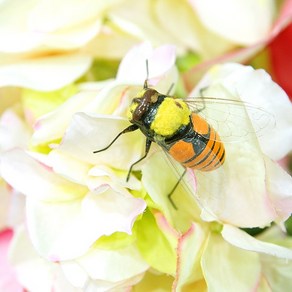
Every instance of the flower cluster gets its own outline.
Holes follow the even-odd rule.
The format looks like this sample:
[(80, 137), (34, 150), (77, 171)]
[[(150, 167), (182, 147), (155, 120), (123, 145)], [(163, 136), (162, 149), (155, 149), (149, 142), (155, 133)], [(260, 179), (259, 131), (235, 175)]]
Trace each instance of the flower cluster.
[[(287, 220), (292, 212), (292, 177), (279, 164), (292, 150), (292, 106), (286, 94), (264, 70), (259, 70), (233, 62), (246, 60), (269, 42), (291, 19), (291, 1), (284, 1), (282, 8), (274, 1), (210, 1), (148, 1), (117, 0), (113, 1), (14, 1), (1, 2), (0, 33), (0, 107), (1, 111), (0, 122), (0, 290), (9, 291), (124, 291), (229, 291), (231, 286), (243, 291), (291, 291), (292, 241), (286, 228)], [(220, 136), (226, 151), (225, 163), (216, 170), (205, 172), (189, 169), (172, 194), (172, 202), (168, 196), (185, 169), (153, 142), (148, 156), (134, 167), (129, 180), (125, 180), (131, 165), (145, 154), (145, 136), (139, 131), (123, 134), (109, 147), (104, 150), (118, 134), (130, 125), (128, 118), (129, 106), (142, 88), (146, 78), (149, 86), (162, 94), (170, 94), (189, 102), (190, 110), (199, 105), (198, 114), (212, 126)]]
[[(20, 0), (15, 0), (1, 3), (0, 34), (1, 41), (0, 48), (0, 86), (14, 86), (27, 87), (43, 91), (50, 91), (61, 88), (71, 83), (87, 72), (91, 65), (97, 58), (121, 59), (133, 45), (146, 40), (157, 46), (167, 43), (175, 44), (180, 57), (187, 54), (188, 66), (202, 64), (195, 70), (197, 74), (190, 73), (188, 78), (192, 80), (207, 67), (222, 60), (245, 60), (267, 44), (287, 23), (291, 17), (289, 0), (285, 1), (281, 10), (275, 0), (259, 1), (247, 0), (229, 1), (225, 0), (215, 1), (211, 0), (205, 1), (167, 1), (163, 0), (156, 2), (148, 0), (139, 1), (127, 0), (98, 1), (90, 0), (85, 5), (83, 1), (78, 0), (70, 1), (41, 1), (29, 0), (24, 3)], [(86, 77), (94, 80), (95, 73), (93, 69)]]
[[(201, 88), (206, 88), (206, 94), (226, 99), (240, 99), (247, 104), (253, 103), (254, 107), (240, 106), (239, 112), (224, 103), (225, 113), (219, 103), (209, 114), (217, 124), (227, 126), (218, 129), (226, 146), (227, 158), (220, 170), (207, 173), (189, 171), (188, 177), (176, 190), (173, 196), (177, 210), (169, 202), (167, 195), (178, 178), (179, 169), (171, 165), (164, 152), (154, 148), (146, 161), (138, 165), (129, 181), (125, 180), (130, 165), (142, 156), (145, 142), (142, 133), (136, 132), (124, 135), (106, 151), (94, 155), (93, 150), (102, 149), (120, 132), (129, 125), (125, 115), (131, 100), (141, 88), (146, 75), (145, 63), (147, 58), (149, 69), (148, 83), (162, 92), (167, 92), (171, 85), (179, 80), (175, 62), (175, 47), (163, 46), (154, 50), (146, 43), (132, 49), (121, 62), (116, 79), (101, 82), (80, 84), (79, 92), (54, 110), (38, 118), (33, 131), (30, 150), (17, 148), (4, 152), (1, 158), (1, 173), (8, 185), (26, 196), (26, 225), (18, 227), (12, 246), (12, 260), (24, 285), (32, 290), (54, 287), (59, 291), (64, 283), (75, 289), (95, 289), (102, 291), (137, 286), (150, 290), (161, 285), (180, 291), (184, 289), (228, 289), (230, 279), (247, 290), (257, 286), (276, 285), (270, 277), (273, 268), (280, 272), (288, 267), (292, 252), (284, 246), (289, 243), (289, 239), (285, 240), (279, 227), (275, 226), (256, 238), (239, 228), (267, 227), (274, 221), (281, 225), (289, 216), (292, 209), (292, 178), (271, 159), (281, 159), (291, 148), (291, 105), (286, 95), (270, 78), (265, 72), (236, 64), (219, 65), (212, 68), (191, 94), (197, 95)], [(277, 120), (277, 124), (269, 123), (268, 133), (257, 136), (257, 129), (265, 129), (267, 119)], [(233, 143), (228, 141), (234, 134), (241, 138)], [(31, 271), (37, 268), (38, 277)], [(268, 143), (272, 136), (276, 143)], [(236, 133), (230, 133), (234, 124)], [(284, 239), (284, 245), (276, 242)]]

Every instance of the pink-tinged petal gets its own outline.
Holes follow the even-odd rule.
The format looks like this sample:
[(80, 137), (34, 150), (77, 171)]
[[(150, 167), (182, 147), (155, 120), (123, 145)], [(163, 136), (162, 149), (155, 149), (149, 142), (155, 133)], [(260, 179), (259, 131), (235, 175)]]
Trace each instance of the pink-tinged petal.
[[(272, 157), (278, 157), (286, 154), (291, 147), (289, 139), (292, 125), (292, 106), (284, 92), (272, 81), (268, 75), (261, 70), (257, 70), (237, 64), (228, 64), (220, 66), (214, 66), (202, 80), (193, 94), (197, 94), (200, 88), (209, 88), (203, 92), (207, 96), (213, 96), (218, 98), (233, 99), (240, 98), (254, 106), (248, 107), (233, 107), (226, 104), (222, 107), (217, 106), (217, 110), (211, 104), (208, 109), (208, 103), (202, 114), (217, 131), (225, 145), (226, 157), (223, 166), (216, 170), (208, 173), (196, 172), (198, 187), (197, 197), (202, 203), (204, 220), (215, 220), (207, 217), (214, 217), (225, 222), (247, 227), (264, 226), (275, 220), (280, 219), (269, 195), (266, 184), (267, 176), (263, 152), (269, 152)], [(260, 146), (258, 143), (256, 134), (261, 134)], [(280, 125), (273, 128), (274, 118)]]
[(77, 292), (82, 292), (79, 290), (72, 287), (65, 277), (59, 263), (52, 263), (42, 258), (33, 247), (26, 230), (22, 225), (16, 230), (9, 252), (9, 259), (15, 269), (15, 271), (20, 282), (27, 291), (36, 292), (42, 291), (45, 292), (49, 292), (53, 291), (58, 292), (68, 291)]
[(204, 244), (207, 238), (205, 233), (203, 229), (199, 225), (193, 224), (189, 230), (180, 237), (177, 250), (178, 254), (176, 279), (173, 285), (173, 291), (187, 291), (187, 289), (194, 289), (191, 291), (195, 291), (200, 288), (204, 290), (206, 287), (202, 281), (204, 281), (200, 261), (204, 246)]
[(173, 228), (166, 219), (164, 215), (162, 213), (156, 212), (154, 214), (156, 221), (156, 222), (159, 227), (163, 232), (166, 237), (174, 244), (174, 242), (176, 242), (179, 236), (179, 234), (176, 229)]
[(265, 158), (266, 176), (266, 182), (267, 190), (272, 201), (275, 210), (277, 214), (277, 218), (275, 219), (279, 222), (283, 222), (290, 217), (292, 210), (292, 179), (290, 175), (277, 164), (272, 161), (268, 158)]
[(71, 123), (65, 134), (63, 140), (59, 149), (86, 163), (99, 165), (104, 164), (119, 169), (128, 170), (131, 164), (142, 156), (145, 141), (143, 135), (137, 131), (123, 135), (107, 150), (99, 153), (93, 153), (93, 151), (101, 149), (105, 147), (123, 130), (131, 124), (128, 121), (124, 119), (112, 116), (90, 115), (83, 113), (79, 113), (74, 115)]
[[(253, 128), (245, 111), (245, 107), (230, 107), (226, 104), (220, 105), (210, 105), (211, 109), (208, 109), (208, 103), (203, 114), (206, 119), (216, 130), (224, 143), (225, 151), (225, 160), (223, 165), (219, 168), (209, 172), (195, 171), (197, 182), (197, 192), (194, 194), (202, 208), (202, 219), (209, 221), (218, 220), (224, 222), (228, 222), (237, 226), (246, 227), (264, 226), (268, 224), (276, 218), (276, 214), (271, 201), (266, 190), (265, 179), (265, 168), (263, 154), (258, 144)], [(224, 90), (219, 80), (219, 86), (210, 86), (204, 94), (221, 98), (229, 99), (236, 95), (229, 94)]]
[(203, 1), (193, 0), (189, 0), (195, 11), (204, 25), (212, 31), (236, 43), (244, 45), (250, 45), (265, 38), (268, 34), (271, 28), (275, 12), (275, 7), (274, 2), (270, 0), (265, 2), (249, 0), (238, 1), (226, 0), (217, 1), (211, 0)]
[(17, 280), (17, 277), (15, 271), (11, 265), (8, 260), (8, 250), (11, 243), (12, 235), (13, 237), (13, 233), (12, 231), (7, 229), (8, 230), (1, 231), (0, 234), (0, 291), (11, 292), (20, 292), (24, 291), (24, 290)]
[(236, 288), (239, 291), (254, 291), (258, 284), (261, 278), (261, 265), (258, 253), (250, 252), (235, 247), (224, 241), (219, 233), (210, 233), (209, 239), (203, 252), (201, 261), (203, 274), (209, 291), (228, 291), (231, 286)]
[(77, 54), (66, 54), (68, 55), (44, 57), (28, 60), (24, 60), (20, 61), (15, 64), (8, 64), (0, 66), (0, 86), (18, 86), (43, 91), (52, 91), (64, 87), (64, 86), (73, 82), (81, 76), (89, 67), (91, 63), (91, 59), (89, 56)]
[(50, 202), (61, 202), (75, 200), (84, 196), (87, 192), (87, 188), (83, 186), (70, 182), (54, 173), (51, 169), (35, 160), (23, 151), (16, 149), (5, 153), (1, 157), (1, 175), (12, 187), (29, 197), (40, 200)]
[[(215, 66), (205, 77), (202, 82), (202, 86), (207, 86), (213, 83), (217, 84), (221, 84), (229, 91), (231, 95), (240, 97), (244, 101), (267, 112), (270, 116), (270, 121), (263, 120), (263, 127), (266, 127), (260, 132), (259, 141), (263, 152), (273, 159), (278, 160), (286, 155), (292, 148), (292, 105), (287, 95), (271, 78), (264, 70), (255, 70), (251, 67), (233, 63), (220, 66)], [(254, 126), (260, 122), (265, 113), (259, 110), (258, 113), (252, 112), (253, 116), (249, 116)], [(251, 109), (247, 108), (248, 114)]]
[[(283, 4), (280, 11), (279, 16), (275, 22), (268, 35), (263, 39), (250, 46), (234, 50), (218, 57), (201, 63), (194, 67), (184, 74), (183, 78), (188, 89), (191, 90), (201, 77), (208, 69), (214, 65), (219, 63), (234, 62), (244, 62), (249, 59), (258, 52), (280, 32), (284, 28), (291, 22), (292, 16), (292, 4), (291, 0), (286, 0)], [(198, 3), (200, 1), (194, 0)]]
[(137, 199), (126, 193), (118, 193), (106, 186), (97, 193), (90, 193), (82, 200), (76, 200), (62, 204), (47, 203), (30, 199), (27, 200), (27, 218), (30, 235), (35, 246), (39, 253), (50, 260), (55, 261), (70, 259), (84, 254), (93, 243), (100, 237), (104, 235), (110, 235), (115, 232), (124, 232), (130, 234), (134, 222), (137, 216), (143, 212), (146, 207), (145, 202), (141, 199)]
[(251, 236), (245, 232), (233, 226), (225, 224), (221, 233), (224, 239), (231, 244), (237, 247), (245, 250), (257, 252), (288, 260), (292, 260), (292, 250), (278, 245), (267, 242), (261, 241)]
[(168, 45), (161, 46), (155, 49), (152, 48), (151, 44), (146, 42), (132, 48), (128, 53), (123, 59), (120, 65), (117, 75), (117, 80), (122, 83), (141, 84), (142, 86), (147, 76), (146, 61), (148, 59), (149, 79), (156, 78), (163, 75), (173, 67), (175, 62), (175, 47)]
[[(150, 266), (152, 268), (158, 272), (167, 274), (173, 276), (175, 275), (176, 267), (176, 260), (177, 258), (176, 251), (179, 234), (173, 230), (173, 229), (166, 220), (166, 218), (161, 214), (155, 216), (148, 210), (143, 214), (143, 218), (137, 222), (136, 226), (136, 243), (138, 248), (141, 255)], [(155, 245), (155, 249), (151, 248)]]

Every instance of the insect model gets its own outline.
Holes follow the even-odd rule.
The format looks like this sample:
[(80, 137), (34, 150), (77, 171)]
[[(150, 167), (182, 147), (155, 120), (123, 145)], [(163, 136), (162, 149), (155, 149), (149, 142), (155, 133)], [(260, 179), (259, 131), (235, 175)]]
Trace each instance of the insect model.
[[(146, 78), (143, 89), (132, 101), (128, 113), (128, 117), (131, 125), (118, 134), (108, 146), (102, 149), (94, 151), (94, 153), (102, 152), (107, 149), (123, 134), (131, 132), (139, 129), (146, 137), (145, 155), (132, 164), (128, 172), (127, 182), (134, 166), (145, 158), (149, 152), (151, 143), (155, 142), (180, 163), (185, 167), (185, 170), (168, 196), (173, 206), (176, 207), (172, 201), (171, 196), (186, 172), (186, 168), (197, 169), (201, 171), (210, 171), (219, 167), (224, 163), (225, 157), (225, 148), (217, 132), (200, 116), (198, 112), (193, 111), (185, 100), (162, 94), (152, 88), (148, 88), (148, 83)], [(148, 74), (148, 65), (147, 67), (147, 76)]]
[[(258, 120), (265, 120), (267, 116), (263, 110), (243, 102), (236, 100), (205, 97), (197, 98), (190, 98), (182, 99), (160, 93), (154, 89), (148, 87), (148, 64), (146, 61), (147, 75), (143, 88), (131, 102), (128, 112), (128, 117), (131, 125), (118, 134), (109, 145), (102, 149), (93, 152), (96, 153), (104, 151), (110, 147), (121, 135), (127, 133), (140, 129), (142, 133), (146, 136), (146, 141), (145, 154), (137, 161), (130, 166), (127, 177), (128, 182), (133, 167), (147, 157), (152, 142), (156, 143), (174, 159), (180, 163), (185, 169), (170, 193), (168, 197), (175, 210), (176, 207), (171, 197), (180, 182), (185, 174), (187, 168), (203, 171), (211, 171), (216, 169), (223, 165), (225, 160), (226, 154), (224, 145), (218, 133), (206, 120), (202, 114), (205, 108), (214, 105), (217, 109), (219, 104), (224, 107), (220, 114), (226, 112), (226, 107), (232, 106), (232, 110), (234, 111), (233, 118), (235, 117), (238, 123), (233, 130), (241, 136), (245, 135), (240, 130), (240, 125), (246, 120), (245, 115), (241, 115), (244, 119), (240, 120), (240, 112), (245, 111), (245, 107), (249, 107), (251, 113), (256, 113)], [(221, 125), (227, 128), (228, 124), (228, 119), (221, 121)], [(263, 121), (260, 121), (259, 127), (255, 132), (263, 128)], [(235, 112), (237, 107), (239, 114)], [(260, 118), (257, 114), (261, 113)]]

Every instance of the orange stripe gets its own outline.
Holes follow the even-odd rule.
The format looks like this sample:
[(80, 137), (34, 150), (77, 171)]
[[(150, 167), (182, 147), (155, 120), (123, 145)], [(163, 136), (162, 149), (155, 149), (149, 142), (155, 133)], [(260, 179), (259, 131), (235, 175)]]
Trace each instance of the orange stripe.
[(183, 164), (187, 167), (193, 168), (192, 167), (193, 165), (204, 159), (209, 152), (212, 147), (214, 143), (217, 143), (214, 141), (216, 137), (216, 133), (211, 127), (210, 129), (210, 139), (207, 144), (205, 149), (193, 160), (185, 164)]
[[(212, 165), (214, 160), (216, 160), (216, 156), (215, 156), (218, 151), (220, 151), (221, 143), (219, 142), (215, 142), (215, 145), (212, 151), (209, 147), (209, 149), (206, 147), (204, 151), (208, 157), (201, 163), (195, 166), (198, 169), (202, 169), (206, 170), (208, 168)], [(217, 163), (218, 159), (216, 162)], [(210, 152), (211, 150), (211, 154)], [(204, 168), (205, 167), (207, 168)]]
[(193, 125), (193, 130), (202, 135), (208, 135), (209, 131), (209, 124), (202, 118), (197, 114), (192, 113), (191, 117)]
[(177, 142), (169, 149), (169, 154), (176, 160), (181, 163), (185, 161), (194, 156), (195, 156), (195, 154), (192, 143), (189, 143), (182, 140), (181, 140)]
[(218, 153), (214, 153), (212, 162), (208, 165), (200, 170), (205, 171), (210, 171), (215, 169), (219, 167), (220, 165), (221, 167), (220, 158), (224, 151), (224, 148), (222, 148), (223, 145), (220, 142), (219, 144), (221, 145), (221, 148), (220, 148)]

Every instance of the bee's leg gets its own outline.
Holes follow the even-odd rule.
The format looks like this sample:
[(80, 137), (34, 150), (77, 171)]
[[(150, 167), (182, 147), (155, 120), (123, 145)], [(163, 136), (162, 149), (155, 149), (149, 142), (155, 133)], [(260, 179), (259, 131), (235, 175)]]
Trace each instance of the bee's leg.
[(142, 157), (131, 165), (128, 172), (126, 180), (128, 182), (130, 177), (131, 171), (132, 173), (133, 166), (134, 166), (143, 160), (148, 155), (152, 141), (148, 139), (146, 139), (146, 143), (145, 152), (144, 156)]
[(181, 181), (186, 173), (187, 170), (186, 167), (184, 171), (174, 186), (171, 191), (168, 195), (168, 198), (170, 202), (174, 208), (175, 209), (177, 210), (177, 208), (173, 201), (171, 197), (175, 191)]
[(118, 134), (112, 141), (111, 143), (104, 148), (103, 148), (99, 150), (93, 151), (93, 153), (98, 153), (108, 149), (121, 135), (127, 133), (137, 130), (139, 127), (136, 125), (131, 125), (125, 129)]

